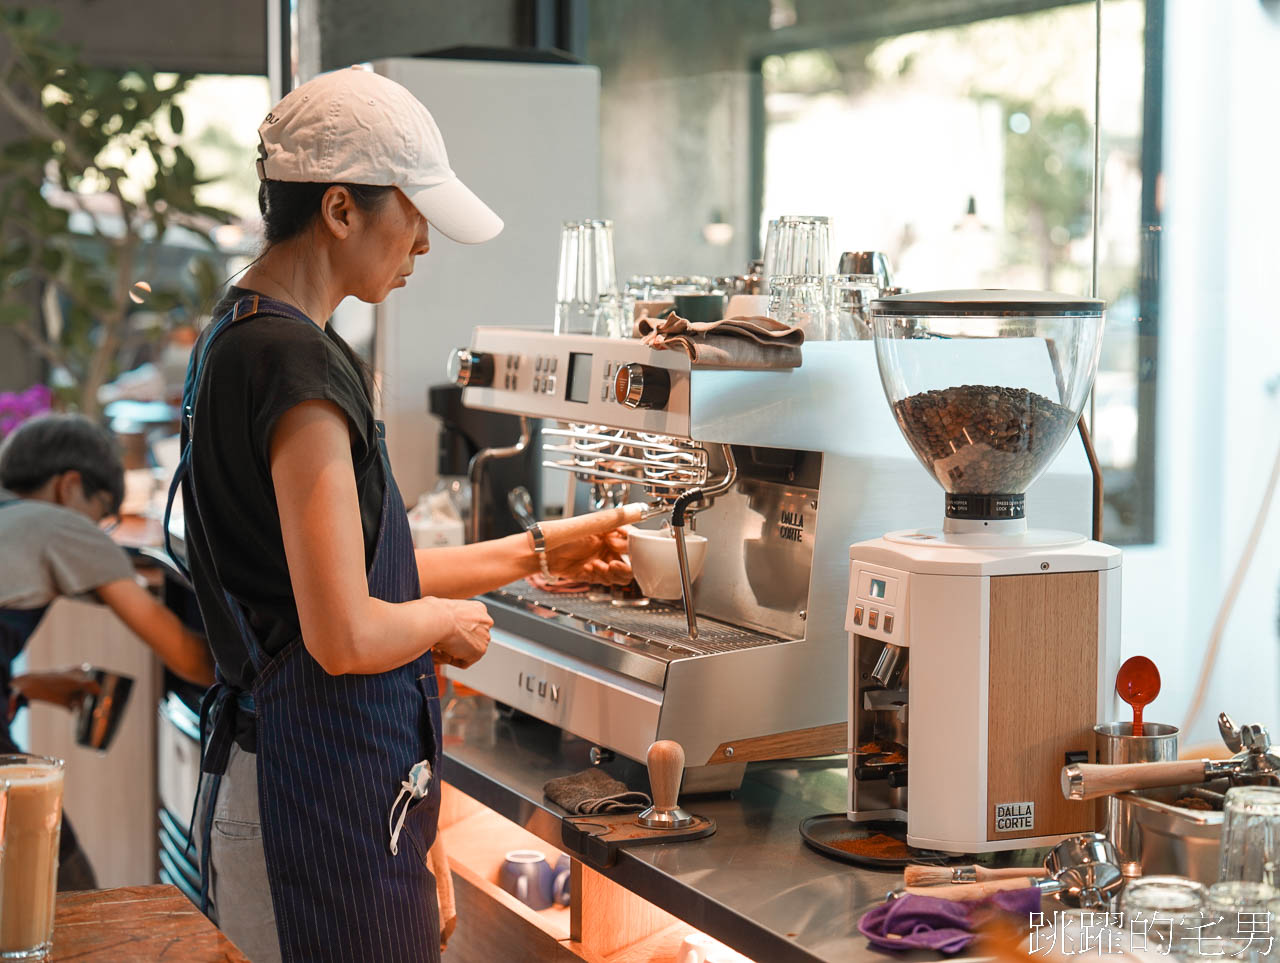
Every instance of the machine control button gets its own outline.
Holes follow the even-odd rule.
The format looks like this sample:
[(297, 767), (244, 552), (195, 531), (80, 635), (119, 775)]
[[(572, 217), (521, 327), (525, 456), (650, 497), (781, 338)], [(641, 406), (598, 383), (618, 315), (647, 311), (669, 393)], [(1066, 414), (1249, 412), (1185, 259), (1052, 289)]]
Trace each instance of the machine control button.
[(493, 384), (495, 369), (494, 358), (492, 354), (484, 352), (475, 352), (468, 348), (459, 348), (448, 359), (447, 370), (448, 376), (458, 385), (464, 387), (488, 387)]
[(889, 613), (885, 613), (883, 621), (883, 631), (886, 633), (893, 633), (894, 616)]
[(611, 392), (610, 391), (611, 385), (607, 381), (601, 385), (601, 401), (606, 402), (609, 400)]
[(555, 389), (557, 378), (553, 375), (544, 376), (544, 391), (548, 394), (553, 394)]
[(535, 363), (535, 372), (541, 372), (543, 368), (544, 360), (543, 356), (537, 356)]
[(557, 358), (552, 356), (549, 360), (550, 362), (550, 366), (549, 370), (554, 373), (557, 368)]
[(657, 366), (638, 363), (629, 363), (619, 367), (614, 380), (614, 393), (618, 402), (632, 409), (660, 409), (666, 406), (670, 392), (670, 375), (668, 370)]
[(867, 624), (870, 629), (876, 629), (879, 621), (879, 611), (873, 609), (868, 613), (867, 620)]
[(864, 614), (864, 608), (861, 606), (854, 606), (853, 621), (855, 625), (862, 625)]

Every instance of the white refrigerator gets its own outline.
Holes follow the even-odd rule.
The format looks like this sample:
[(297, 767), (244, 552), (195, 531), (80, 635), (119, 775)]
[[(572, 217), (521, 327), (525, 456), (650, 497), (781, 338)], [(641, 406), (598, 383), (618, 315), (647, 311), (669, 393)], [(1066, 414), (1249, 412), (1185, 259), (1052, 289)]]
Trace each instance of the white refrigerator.
[(374, 354), (391, 463), (407, 506), (436, 481), (437, 423), (427, 412), (427, 387), (446, 381), (444, 364), (451, 349), (469, 344), (475, 324), (497, 324), (552, 328), (561, 221), (599, 217), (599, 70), (589, 66), (427, 59), (389, 59), (373, 63), (373, 69), (408, 87), (428, 108), (442, 131), (451, 166), (461, 179), (506, 222), (498, 238), (480, 245), (461, 245), (433, 232), (429, 254), (419, 258), (410, 281), (375, 309)]

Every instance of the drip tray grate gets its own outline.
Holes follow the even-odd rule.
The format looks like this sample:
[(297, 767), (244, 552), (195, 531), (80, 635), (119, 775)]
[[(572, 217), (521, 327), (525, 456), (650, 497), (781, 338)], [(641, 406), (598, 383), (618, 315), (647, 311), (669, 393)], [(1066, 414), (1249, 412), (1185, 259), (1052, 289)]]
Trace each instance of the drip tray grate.
[(707, 655), (775, 644), (784, 640), (750, 629), (735, 626), (700, 615), (697, 621), (699, 635), (696, 641), (688, 637), (686, 616), (682, 607), (654, 600), (644, 607), (615, 606), (608, 600), (594, 601), (586, 594), (551, 593), (536, 588), (522, 579), (493, 593), (497, 597), (533, 603), (561, 614), (685, 655)]

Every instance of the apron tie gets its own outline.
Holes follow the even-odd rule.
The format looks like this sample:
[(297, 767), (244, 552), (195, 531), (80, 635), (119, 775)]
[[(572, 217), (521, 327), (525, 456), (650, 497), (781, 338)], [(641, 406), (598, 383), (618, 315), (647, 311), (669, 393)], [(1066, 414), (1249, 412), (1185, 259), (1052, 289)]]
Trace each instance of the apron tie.
[[(398, 840), (408, 813), (414, 799), (424, 798), (428, 795), (432, 774), (430, 761), (422, 760), (411, 768), (408, 779), (401, 782), (401, 789), (392, 805), (388, 820), (390, 839), (390, 850), (393, 855), (398, 855)], [(405, 802), (396, 818), (396, 810), (403, 798)]]
[(201, 829), (201, 874), (200, 907), (205, 916), (209, 914), (208, 897), (209, 877), (208, 866), (216, 801), (221, 779), (226, 772), (232, 746), (235, 742), (236, 720), (239, 713), (255, 714), (252, 693), (235, 689), (224, 681), (218, 672), (215, 683), (206, 692), (201, 702), (200, 719), (201, 745), (201, 765), (188, 832), (188, 850), (194, 839), (195, 824), (205, 775), (209, 774), (209, 799)]

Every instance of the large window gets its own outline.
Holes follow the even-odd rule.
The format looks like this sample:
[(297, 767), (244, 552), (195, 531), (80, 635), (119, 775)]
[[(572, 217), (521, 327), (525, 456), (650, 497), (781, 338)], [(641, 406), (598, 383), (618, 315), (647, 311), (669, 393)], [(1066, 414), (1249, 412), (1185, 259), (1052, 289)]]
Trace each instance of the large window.
[[(911, 290), (1006, 287), (1090, 294), (1094, 265), (1093, 204), (1096, 5), (1086, 1), (960, 25), (929, 27), (890, 36), (862, 36), (856, 17), (830, 45), (764, 56), (761, 63), (764, 118), (760, 174), (762, 223), (781, 214), (820, 213), (832, 216), (836, 250), (884, 250), (897, 268), (897, 283)], [(1092, 433), (1106, 483), (1104, 537), (1115, 544), (1150, 542), (1154, 531), (1154, 396), (1155, 252), (1154, 171), (1158, 170), (1159, 111), (1144, 116), (1145, 92), (1154, 80), (1144, 69), (1144, 47), (1157, 27), (1160, 0), (1111, 0), (1105, 5), (1100, 224), (1097, 238), (1098, 294), (1108, 302), (1108, 327), (1095, 391)]]

